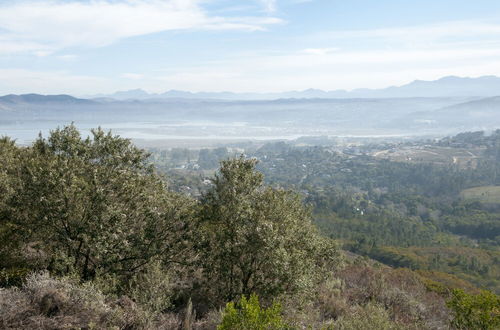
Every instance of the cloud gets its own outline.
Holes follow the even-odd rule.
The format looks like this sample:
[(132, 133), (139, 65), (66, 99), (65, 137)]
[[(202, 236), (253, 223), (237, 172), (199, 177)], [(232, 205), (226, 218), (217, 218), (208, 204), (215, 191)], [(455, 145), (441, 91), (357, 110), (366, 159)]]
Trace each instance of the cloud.
[(264, 6), (264, 10), (269, 13), (275, 12), (277, 8), (277, 0), (259, 0), (262, 5)]
[(82, 75), (73, 75), (64, 71), (34, 71), (23, 69), (0, 69), (0, 91), (5, 91), (2, 93), (30, 93), (53, 94), (65, 94), (92, 93), (96, 90), (104, 89), (112, 85), (111, 81), (105, 78)]
[(73, 54), (66, 54), (62, 55), (58, 55), (57, 58), (62, 60), (65, 61), (73, 61), (77, 59), (78, 57), (77, 55)]
[(123, 73), (121, 76), (122, 78), (136, 80), (140, 80), (144, 78), (145, 76), (146, 75), (135, 73)]
[(263, 92), (306, 89), (313, 87), (327, 90), (338, 89), (351, 89), (363, 87), (377, 88), (402, 84), (415, 79), (435, 79), (449, 75), (467, 75), (474, 76), (495, 74), (500, 76), (500, 48), (495, 50), (462, 51), (440, 50), (426, 52), (420, 51), (381, 51), (368, 54), (364, 52), (349, 52), (319, 56), (307, 54), (297, 54), (274, 56), (266, 56), (216, 63), (211, 63), (195, 68), (186, 67), (180, 68), (162, 79), (163, 84), (153, 83), (146, 87), (157, 89), (182, 89), (202, 91), (231, 90), (236, 91)]
[(401, 27), (360, 30), (341, 30), (318, 33), (315, 37), (317, 39), (328, 40), (331, 42), (358, 42), (361, 40), (370, 44), (370, 42), (376, 42), (382, 45), (393, 44), (397, 44), (403, 46), (417, 47), (448, 44), (467, 41), (499, 40), (500, 34), (500, 24), (494, 22), (480, 21), (453, 21), (434, 24)]
[(281, 19), (270, 17), (230, 17), (212, 16), (200, 6), (201, 0), (123, 0), (119, 1), (105, 0), (98, 0), (81, 2), (56, 0), (50, 1), (30, 1), (0, 2), (0, 53), (12, 53), (28, 51), (35, 52), (40, 51), (51, 52), (70, 47), (99, 47), (111, 44), (125, 38), (166, 31), (181, 30), (245, 30), (250, 31), (263, 30), (267, 25), (281, 23)]
[[(0, 70), (3, 82), (0, 86), (6, 92), (32, 91), (58, 93), (90, 94), (130, 89), (140, 87), (153, 92), (161, 92), (171, 89), (179, 89), (197, 91), (218, 91), (225, 90), (255, 92), (265, 92), (319, 88), (326, 90), (359, 88), (363, 87), (376, 88), (403, 84), (416, 79), (432, 80), (449, 75), (469, 76), (500, 75), (500, 23), (471, 22), (449, 22), (440, 24), (369, 30), (332, 31), (321, 35), (294, 36), (294, 45), (279, 44), (276, 49), (256, 48), (250, 52), (224, 53), (214, 61), (202, 56), (194, 63), (180, 61), (161, 66), (147, 74), (139, 71), (127, 72), (132, 67), (125, 68), (115, 77), (104, 78), (75, 75), (65, 72), (37, 72)], [(242, 23), (225, 19), (222, 24)]]
[(500, 75), (500, 24), (481, 21), (462, 21), (428, 25), (402, 27), (387, 29), (334, 31), (313, 35), (300, 36), (296, 38), (300, 44), (320, 45), (322, 47), (312, 47), (295, 50), (260, 53), (256, 52), (247, 56), (210, 62), (194, 67), (178, 68), (164, 80), (171, 87), (201, 90), (208, 90), (269, 91), (297, 90), (311, 88), (331, 89), (378, 88), (390, 85), (400, 85), (416, 79), (432, 80), (449, 75), (467, 76)]
[(339, 50), (339, 48), (335, 48), (331, 47), (333, 48), (309, 48), (302, 50), (302, 53), (306, 54), (315, 55), (325, 55)]

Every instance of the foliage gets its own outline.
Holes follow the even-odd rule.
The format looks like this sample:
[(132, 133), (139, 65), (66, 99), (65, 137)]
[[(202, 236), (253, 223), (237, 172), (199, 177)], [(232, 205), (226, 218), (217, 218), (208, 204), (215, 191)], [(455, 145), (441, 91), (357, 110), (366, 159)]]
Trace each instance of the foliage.
[(458, 329), (498, 329), (500, 326), (500, 297), (488, 291), (483, 291), (476, 295), (467, 294), (461, 290), (453, 290), (451, 299), (447, 303), (448, 307), (452, 310), (453, 314), (452, 326)]
[(382, 306), (370, 303), (365, 306), (356, 308), (349, 314), (343, 316), (336, 321), (331, 329), (346, 330), (358, 330), (367, 329), (368, 324), (371, 330), (391, 330), (402, 329), (402, 327), (391, 320), (386, 310)]
[(339, 298), (344, 298), (347, 306), (347, 311), (339, 314), (339, 316), (351, 313), (352, 306), (364, 306), (370, 303), (374, 303), (380, 306), (384, 306), (391, 319), (408, 326), (416, 325), (420, 328), (442, 328), (447, 325), (448, 313), (443, 298), (433, 292), (428, 291), (417, 274), (407, 269), (395, 269), (385, 266), (376, 264), (372, 266), (356, 263), (347, 267), (339, 273), (339, 277), (344, 283)]
[[(500, 288), (500, 265), (497, 260), (500, 260), (500, 252), (476, 248), (465, 247), (461, 246), (455, 247), (410, 247), (406, 248), (402, 247), (377, 246), (356, 251), (358, 251), (386, 264), (397, 267), (404, 267), (427, 271), (426, 274), (436, 281), (441, 283), (448, 287), (466, 289), (470, 291), (474, 284), (480, 287), (484, 285), (491, 287), (493, 292), (499, 292)], [(448, 277), (443, 273), (449, 273)], [(430, 269), (435, 272), (429, 272)]]
[(261, 308), (257, 294), (252, 294), (248, 300), (244, 294), (236, 305), (234, 302), (229, 302), (226, 306), (223, 312), (223, 318), (221, 324), (216, 328), (219, 330), (230, 330), (234, 329), (249, 330), (270, 330), (285, 329), (287, 328), (281, 316), (281, 306), (277, 303), (273, 303), (269, 308)]
[(312, 225), (307, 211), (296, 194), (286, 191), (263, 186), (263, 175), (255, 170), (256, 161), (240, 158), (222, 162), (220, 171), (213, 180), (214, 185), (201, 200), (202, 208), (200, 215), (201, 236), (199, 248), (200, 258), (206, 281), (205, 287), (210, 290), (209, 295), (220, 301), (232, 300), (243, 294), (247, 295), (255, 292), (265, 299), (285, 293), (290, 294), (305, 291), (313, 287), (315, 282), (334, 270), (340, 259), (338, 251), (333, 242), (320, 236)]
[(102, 293), (89, 283), (82, 285), (70, 278), (64, 278), (56, 279), (49, 276), (46, 272), (31, 274), (21, 288), (0, 289), (0, 324), (3, 329), (53, 329), (86, 328), (145, 328), (150, 321), (146, 318), (141, 310), (131, 302), (125, 305), (121, 300), (109, 301)]
[(146, 267), (141, 273), (135, 274), (129, 283), (129, 287), (128, 292), (130, 297), (144, 309), (154, 315), (155, 315), (164, 311), (171, 306), (172, 286), (171, 280), (169, 275), (160, 262), (153, 262)]
[(5, 235), (20, 233), (23, 244), (37, 242), (39, 249), (47, 255), (45, 267), (57, 273), (64, 274), (75, 272), (85, 281), (94, 278), (97, 272), (117, 274), (128, 276), (140, 270), (155, 258), (161, 258), (166, 263), (177, 261), (184, 257), (191, 214), (193, 210), (193, 202), (179, 195), (168, 192), (161, 178), (156, 175), (147, 161), (147, 154), (133, 146), (131, 142), (98, 129), (92, 131), (92, 137), (82, 139), (77, 129), (73, 125), (51, 132), (48, 139), (40, 138), (29, 148), (22, 149), (18, 164), (10, 175), (19, 181), (6, 204), (1, 221), (6, 229)]
[[(459, 192), (465, 189), (497, 182), (499, 134), (495, 133), (495, 140), (480, 134), (464, 135), (442, 148), (480, 144), (485, 156), (467, 169), (455, 165), (395, 162), (362, 155), (342, 155), (327, 148), (292, 148), (286, 142), (265, 146), (254, 153), (263, 161), (242, 158), (223, 161), (213, 180), (207, 180), (208, 170), (199, 169), (196, 159), (206, 168), (214, 168), (217, 158), (229, 156), (235, 149), (221, 148), (197, 152), (187, 149), (166, 151), (163, 166), (176, 166), (169, 180), (181, 194), (172, 192), (150, 164), (152, 157), (126, 140), (97, 129), (83, 139), (73, 125), (52, 132), (47, 139), (41, 137), (30, 147), (20, 147), (7, 138), (0, 139), (0, 241), (0, 328), (43, 328), (214, 329), (218, 323), (222, 329), (338, 328), (345, 329), (379, 328), (442, 329), (449, 325), (450, 309), (455, 315), (453, 326), (460, 328), (498, 327), (498, 297), (486, 292), (473, 296), (478, 291), (473, 285), (499, 290), (500, 266), (499, 212), (480, 203), (461, 200)], [(347, 268), (332, 238), (340, 239), (350, 251), (402, 268), (394, 269), (347, 251)], [(304, 206), (303, 199), (313, 208), (315, 222), (330, 238), (321, 236), (312, 223), (309, 208)], [(446, 308), (445, 300), (453, 288), (463, 288), (467, 293), (456, 290)], [(46, 272), (25, 275), (34, 270), (50, 270), (51, 276)], [(302, 196), (280, 187), (294, 187)], [(225, 305), (222, 315), (217, 308)], [(264, 172), (269, 185), (264, 184)]]
[(26, 268), (9, 268), (7, 269), (1, 269), (0, 272), (0, 287), (21, 286), (24, 280), (28, 274), (30, 270)]

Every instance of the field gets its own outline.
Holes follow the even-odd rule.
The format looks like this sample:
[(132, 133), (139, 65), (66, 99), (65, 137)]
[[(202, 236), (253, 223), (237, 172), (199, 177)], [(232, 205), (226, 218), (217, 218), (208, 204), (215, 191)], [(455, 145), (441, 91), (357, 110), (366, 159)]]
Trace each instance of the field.
[(456, 164), (461, 168), (475, 168), (477, 159), (482, 155), (483, 150), (479, 148), (464, 149), (460, 148), (453, 148), (430, 146), (413, 146), (411, 147), (403, 147), (399, 149), (394, 149), (379, 151), (373, 154), (375, 157), (388, 159), (392, 161), (418, 163), (432, 163), (442, 165)]
[(461, 192), (461, 196), (466, 200), (474, 201), (478, 201), (487, 204), (500, 204), (500, 186), (481, 186), (483, 187), (478, 187), (466, 189)]

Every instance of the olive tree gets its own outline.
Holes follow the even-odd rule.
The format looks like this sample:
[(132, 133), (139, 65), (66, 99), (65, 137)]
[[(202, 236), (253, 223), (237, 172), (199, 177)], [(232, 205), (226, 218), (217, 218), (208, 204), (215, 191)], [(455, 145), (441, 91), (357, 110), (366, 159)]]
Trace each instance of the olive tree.
[(340, 259), (338, 250), (332, 241), (319, 235), (311, 222), (308, 210), (304, 207), (298, 195), (288, 191), (266, 187), (263, 183), (263, 175), (255, 170), (256, 161), (241, 158), (222, 161), (220, 170), (213, 180), (213, 186), (201, 199), (199, 256), (209, 296), (219, 303), (232, 300), (242, 295), (257, 294), (265, 299), (282, 294), (290, 294), (310, 289), (321, 278), (334, 268)]
[(75, 272), (85, 280), (92, 279), (97, 272), (107, 274), (130, 275), (140, 270), (155, 258), (167, 263), (181, 262), (188, 248), (191, 214), (194, 209), (192, 200), (168, 191), (163, 181), (148, 163), (148, 154), (134, 146), (129, 140), (107, 133), (100, 129), (92, 130), (91, 137), (83, 138), (75, 127), (71, 125), (51, 132), (48, 139), (39, 137), (30, 148), (26, 149), (18, 165), (16, 174), (20, 182), (7, 203), (6, 220), (13, 224), (22, 235), (25, 242), (37, 243), (47, 258), (46, 267), (57, 272)]

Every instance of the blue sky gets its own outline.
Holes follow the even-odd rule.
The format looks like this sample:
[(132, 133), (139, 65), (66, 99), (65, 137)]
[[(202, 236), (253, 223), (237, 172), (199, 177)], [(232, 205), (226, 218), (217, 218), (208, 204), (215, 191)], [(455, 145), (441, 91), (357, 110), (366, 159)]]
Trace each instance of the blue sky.
[(416, 79), (430, 80), (449, 75), (467, 76), (500, 75), (500, 0), (406, 0), (232, 0), (102, 0), (60, 1), (0, 0), (0, 94), (33, 92), (82, 95), (140, 88), (154, 93), (172, 89), (198, 91), (270, 92), (316, 88), (327, 90), (362, 88), (376, 88), (403, 84)]

